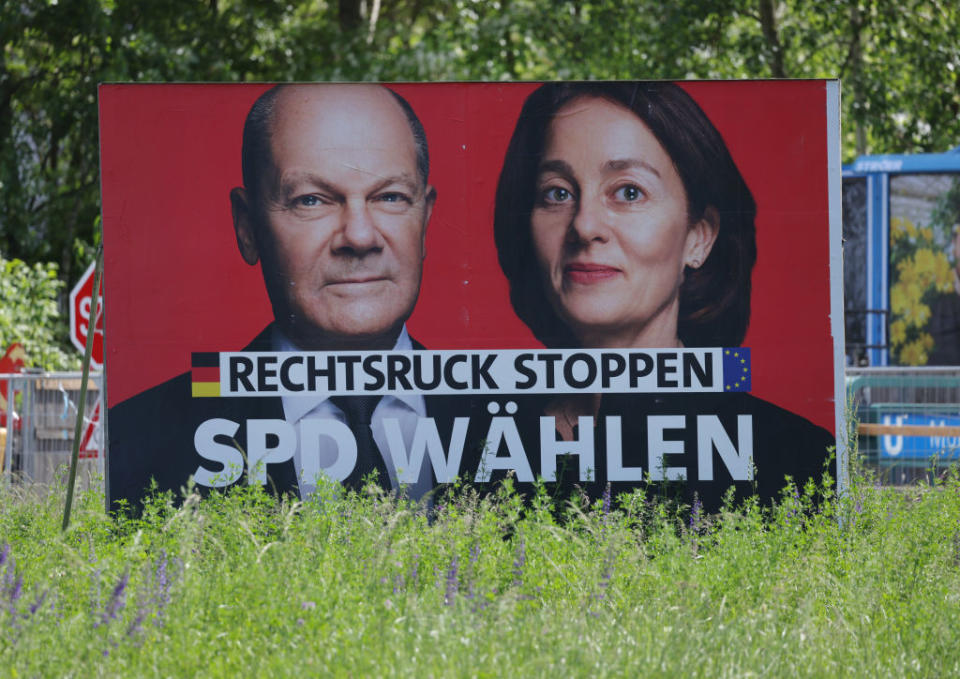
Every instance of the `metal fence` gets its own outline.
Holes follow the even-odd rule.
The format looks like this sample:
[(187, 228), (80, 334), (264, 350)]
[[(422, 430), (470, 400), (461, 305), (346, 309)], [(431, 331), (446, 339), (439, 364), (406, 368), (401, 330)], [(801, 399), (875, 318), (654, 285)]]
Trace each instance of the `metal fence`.
[[(8, 406), (3, 427), (0, 431), (0, 468), (6, 481), (46, 484), (51, 484), (70, 462), (82, 376), (80, 372), (29, 372), (0, 375), (0, 384), (4, 383), (4, 394)], [(78, 480), (80, 488), (87, 487), (92, 483), (102, 483), (104, 468), (103, 437), (102, 373), (91, 373), (89, 377), (81, 438)]]
[(923, 368), (913, 367), (851, 368), (846, 369), (847, 394), (856, 417), (859, 452), (866, 464), (876, 469), (882, 482), (894, 484), (910, 483), (921, 478), (928, 478), (960, 460), (960, 368)]

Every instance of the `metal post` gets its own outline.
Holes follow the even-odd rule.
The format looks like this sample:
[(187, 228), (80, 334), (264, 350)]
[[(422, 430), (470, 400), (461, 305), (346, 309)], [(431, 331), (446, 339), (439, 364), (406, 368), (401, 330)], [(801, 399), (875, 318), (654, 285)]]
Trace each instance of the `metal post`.
[(14, 406), (13, 397), (15, 392), (14, 385), (15, 378), (11, 377), (7, 381), (7, 435), (5, 445), (4, 470), (4, 476), (7, 483), (12, 482), (12, 463), (13, 451), (14, 421), (13, 417), (14, 411)]
[[(27, 377), (24, 381), (22, 391), (22, 404), (20, 421), (21, 439), (21, 472), (25, 481), (35, 481), (35, 442), (36, 438), (34, 428), (34, 379)], [(28, 369), (23, 372), (28, 375), (32, 369)]]
[(102, 245), (98, 247), (93, 287), (91, 312), (87, 330), (87, 337), (83, 362), (80, 392), (78, 401), (76, 425), (73, 440), (71, 461), (62, 528), (65, 531), (69, 525), (73, 499), (79, 455), (79, 448), (83, 424), (89, 370), (96, 324), (98, 320), (100, 291), (100, 285), (103, 267), (103, 252)]
[(98, 401), (100, 408), (99, 414), (100, 422), (100, 442), (97, 458), (97, 465), (98, 473), (102, 478), (105, 473), (105, 466), (106, 428), (106, 399), (105, 395), (103, 373), (101, 372), (96, 378), (98, 389)]

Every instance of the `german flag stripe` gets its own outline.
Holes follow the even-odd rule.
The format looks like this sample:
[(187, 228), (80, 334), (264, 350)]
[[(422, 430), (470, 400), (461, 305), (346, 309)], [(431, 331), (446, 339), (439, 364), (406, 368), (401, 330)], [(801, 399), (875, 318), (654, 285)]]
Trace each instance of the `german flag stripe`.
[(220, 382), (194, 382), (192, 385), (192, 397), (220, 397)]
[(192, 352), (191, 368), (204, 368), (219, 367), (219, 352)]
[(193, 367), (191, 371), (192, 382), (196, 383), (201, 382), (220, 382), (220, 369), (218, 365), (217, 367)]

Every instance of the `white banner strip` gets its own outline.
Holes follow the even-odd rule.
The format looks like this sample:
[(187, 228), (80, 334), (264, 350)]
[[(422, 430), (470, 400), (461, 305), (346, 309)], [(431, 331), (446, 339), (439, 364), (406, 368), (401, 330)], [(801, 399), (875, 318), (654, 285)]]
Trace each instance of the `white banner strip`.
[(606, 350), (597, 349), (555, 350), (332, 352), (219, 352), (219, 385), (209, 371), (194, 369), (194, 395), (199, 396), (292, 396), (319, 393), (330, 395), (378, 395), (433, 394), (437, 395), (587, 393), (701, 393), (750, 390), (749, 349), (698, 348), (694, 349)]

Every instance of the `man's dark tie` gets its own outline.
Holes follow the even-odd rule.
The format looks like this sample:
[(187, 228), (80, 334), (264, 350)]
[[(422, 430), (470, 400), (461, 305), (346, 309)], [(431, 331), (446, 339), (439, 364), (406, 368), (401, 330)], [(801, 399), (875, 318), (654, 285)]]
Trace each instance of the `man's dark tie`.
[(346, 487), (359, 490), (363, 479), (376, 469), (379, 484), (388, 491), (391, 487), (391, 481), (383, 458), (373, 438), (372, 431), (370, 427), (373, 413), (382, 396), (335, 396), (328, 400), (344, 412), (348, 425), (354, 433), (357, 446), (357, 462), (353, 471), (343, 482)]

